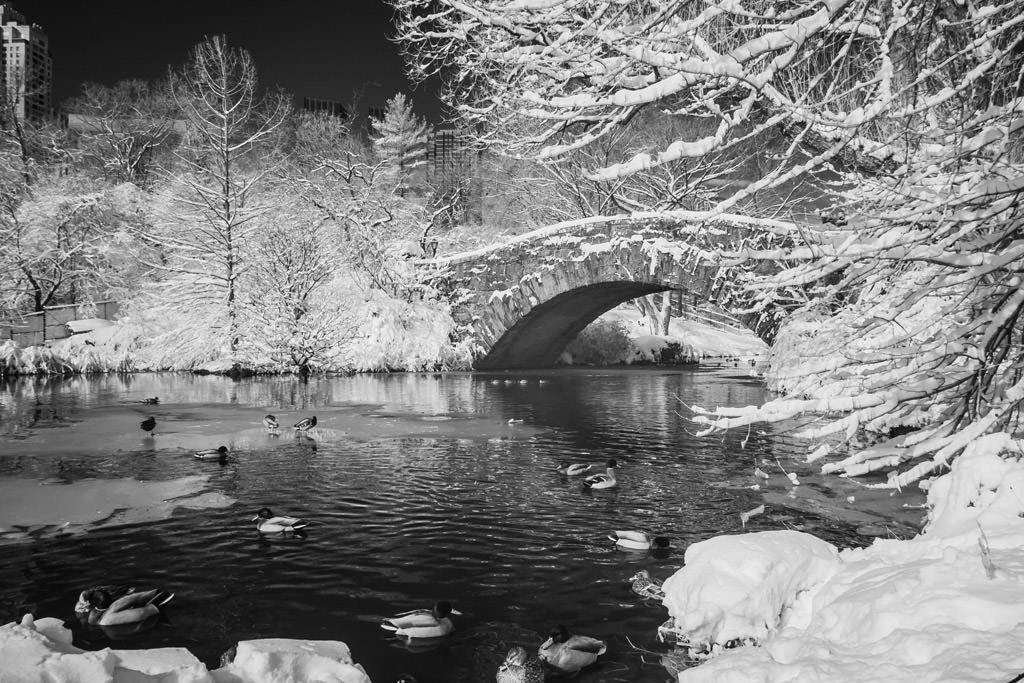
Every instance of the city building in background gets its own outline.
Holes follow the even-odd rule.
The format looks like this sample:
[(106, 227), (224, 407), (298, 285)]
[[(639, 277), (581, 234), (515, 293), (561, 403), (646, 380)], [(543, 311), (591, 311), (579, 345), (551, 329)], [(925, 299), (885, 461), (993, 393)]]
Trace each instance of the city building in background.
[(13, 106), (13, 113), (17, 118), (35, 123), (39, 123), (53, 116), (52, 97), (52, 59), (49, 49), (48, 37), (38, 25), (30, 24), (24, 15), (14, 10), (10, 5), (0, 3), (0, 29), (2, 33), (2, 62), (0, 70), (0, 85), (6, 101)]
[(433, 189), (436, 201), (453, 203), (459, 206), (461, 216), (455, 218), (456, 223), (465, 220), (475, 223), (480, 223), (482, 219), (482, 180), (480, 176), (479, 152), (473, 145), (470, 137), (465, 131), (454, 128), (434, 128), (428, 136), (426, 158), (427, 180)]
[(307, 97), (303, 97), (303, 110), (308, 112), (317, 113), (323, 113), (343, 119), (348, 119), (348, 113), (343, 104), (339, 101)]

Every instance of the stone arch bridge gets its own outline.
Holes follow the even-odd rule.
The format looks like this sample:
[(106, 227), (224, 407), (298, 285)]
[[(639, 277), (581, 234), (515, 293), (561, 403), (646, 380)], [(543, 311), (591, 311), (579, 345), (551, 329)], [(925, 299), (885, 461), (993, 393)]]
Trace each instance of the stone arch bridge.
[[(422, 278), (452, 296), (456, 321), (470, 329), (478, 344), (474, 366), (480, 370), (535, 368), (553, 366), (569, 342), (594, 319), (622, 302), (648, 294), (680, 288), (733, 313), (743, 305), (735, 269), (722, 265), (712, 249), (737, 245), (750, 234), (751, 218), (725, 215), (706, 221), (636, 215), (628, 217), (595, 218), (558, 224), (516, 237), (504, 243), (442, 259), (417, 262)], [(776, 326), (768, 315), (741, 313), (736, 317), (768, 342)]]

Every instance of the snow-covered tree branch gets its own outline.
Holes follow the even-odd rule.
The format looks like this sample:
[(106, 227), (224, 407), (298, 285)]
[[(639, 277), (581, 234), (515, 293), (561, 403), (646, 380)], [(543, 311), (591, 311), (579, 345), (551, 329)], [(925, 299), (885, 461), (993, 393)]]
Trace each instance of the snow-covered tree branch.
[[(1021, 290), (1024, 163), (1024, 0), (979, 4), (949, 0), (718, 3), (675, 0), (548, 0), (390, 0), (401, 20), (399, 36), (414, 76), (442, 75), (457, 112), (482, 141), (515, 156), (534, 159), (606, 188), (628, 182), (629, 193), (614, 190), (617, 210), (669, 210), (673, 187), (696, 188), (705, 217), (735, 210), (774, 218), (722, 255), (726, 264), (746, 269), (755, 312), (793, 312), (775, 347), (771, 383), (791, 396), (734, 414), (698, 410), (706, 432), (805, 414), (824, 417), (804, 434), (817, 441), (839, 433), (852, 444), (851, 456), (827, 468), (848, 474), (890, 469), (887, 486), (902, 486), (941, 470), (975, 437), (1020, 429), (1022, 354)], [(669, 139), (647, 139), (645, 147), (612, 144), (646, 115), (680, 122)], [(694, 171), (689, 186), (666, 181), (681, 162)], [(582, 168), (573, 158), (590, 154)]]

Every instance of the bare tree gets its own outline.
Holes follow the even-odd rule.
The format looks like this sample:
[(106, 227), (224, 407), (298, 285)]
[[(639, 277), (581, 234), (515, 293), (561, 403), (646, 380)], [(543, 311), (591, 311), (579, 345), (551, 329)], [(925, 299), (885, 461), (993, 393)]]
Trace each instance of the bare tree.
[(414, 287), (399, 251), (404, 244), (417, 239), (429, 229), (423, 227), (425, 209), (418, 204), (405, 199), (394, 181), (389, 163), (376, 158), (357, 136), (351, 134), (343, 122), (327, 117), (302, 117), (297, 131), (295, 192), (324, 219), (336, 227), (336, 238), (345, 247), (342, 251), (343, 263), (359, 273), (373, 287), (396, 297), (409, 298)]
[(84, 157), (116, 181), (143, 184), (151, 180), (150, 166), (157, 151), (169, 143), (175, 132), (174, 107), (166, 83), (153, 84), (137, 80), (125, 80), (111, 86), (89, 83), (83, 84), (80, 95), (65, 104), (70, 126), (76, 131)]
[(237, 350), (240, 339), (240, 280), (244, 273), (247, 250), (259, 217), (268, 207), (258, 201), (259, 189), (280, 156), (271, 151), (290, 107), (280, 93), (261, 99), (257, 92), (257, 71), (247, 51), (229, 47), (224, 37), (212, 37), (196, 46), (183, 70), (171, 74), (172, 96), (187, 125), (186, 135), (176, 154), (181, 168), (169, 173), (167, 213), (163, 232), (147, 236), (165, 249), (165, 258), (153, 265), (175, 275), (182, 286), (178, 303), (188, 306), (209, 306), (223, 309), (222, 333), (232, 354)]
[(347, 271), (338, 265), (344, 262), (344, 242), (338, 236), (338, 226), (291, 193), (292, 185), (282, 185), (277, 207), (263, 218), (263, 227), (253, 245), (251, 273), (247, 290), (246, 343), (261, 357), (269, 358), (276, 368), (294, 371), (303, 377), (316, 369), (337, 369), (344, 366), (344, 359), (337, 357), (356, 327), (350, 313), (353, 297), (331, 285)]

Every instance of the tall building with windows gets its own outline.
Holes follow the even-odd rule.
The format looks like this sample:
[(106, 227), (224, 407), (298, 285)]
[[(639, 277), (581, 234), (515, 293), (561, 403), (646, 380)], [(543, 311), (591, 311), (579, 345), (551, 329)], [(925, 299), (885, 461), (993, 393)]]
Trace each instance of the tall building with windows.
[(24, 120), (39, 122), (52, 116), (52, 58), (49, 51), (48, 37), (38, 25), (28, 23), (24, 15), (16, 11), (9, 4), (0, 4), (0, 30), (2, 34), (2, 62), (0, 66), (0, 85), (6, 101), (13, 105), (14, 116)]

